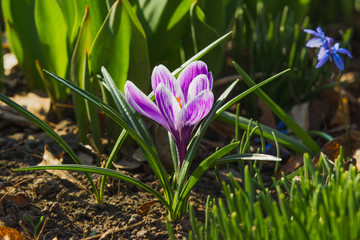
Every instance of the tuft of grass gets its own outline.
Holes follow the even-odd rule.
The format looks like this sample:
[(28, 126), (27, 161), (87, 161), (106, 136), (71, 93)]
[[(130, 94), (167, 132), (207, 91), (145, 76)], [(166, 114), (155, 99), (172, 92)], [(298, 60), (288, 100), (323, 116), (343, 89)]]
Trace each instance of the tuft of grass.
[[(242, 187), (229, 173), (230, 184), (223, 183), (224, 199), (215, 199), (207, 204), (208, 227), (205, 232), (201, 223), (191, 218), (191, 222), (196, 223), (193, 227), (191, 238), (198, 239), (216, 239), (359, 239), (360, 235), (360, 175), (355, 166), (350, 165), (345, 171), (341, 154), (333, 166), (323, 153), (316, 167), (309, 156), (304, 153), (304, 166), (295, 174), (291, 177), (283, 176), (273, 184), (272, 188), (265, 187), (258, 175), (256, 179), (250, 176), (248, 167), (245, 167), (245, 175)], [(208, 208), (210, 203), (212, 209)], [(194, 219), (193, 214), (189, 216)]]

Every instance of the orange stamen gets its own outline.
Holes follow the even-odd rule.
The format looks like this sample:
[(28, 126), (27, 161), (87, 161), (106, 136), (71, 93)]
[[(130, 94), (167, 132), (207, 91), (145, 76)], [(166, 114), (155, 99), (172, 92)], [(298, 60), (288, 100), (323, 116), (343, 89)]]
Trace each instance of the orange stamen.
[(180, 109), (182, 107), (181, 104), (181, 99), (177, 97), (175, 97), (178, 103), (179, 103)]

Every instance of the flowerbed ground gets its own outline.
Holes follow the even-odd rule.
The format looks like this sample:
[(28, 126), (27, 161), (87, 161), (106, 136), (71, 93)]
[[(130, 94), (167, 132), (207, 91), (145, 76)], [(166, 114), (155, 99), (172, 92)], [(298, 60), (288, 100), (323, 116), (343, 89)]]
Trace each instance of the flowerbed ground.
[[(41, 162), (45, 144), (60, 152), (55, 143), (45, 134), (38, 130), (33, 131), (16, 126), (6, 126), (1, 128), (0, 141), (1, 152), (0, 157), (0, 225), (11, 227), (25, 233), (33, 234), (34, 229), (25, 216), (37, 224), (41, 216), (49, 219), (40, 239), (52, 239), (56, 237), (60, 239), (100, 239), (141, 239), (167, 239), (165, 220), (167, 213), (165, 208), (158, 203), (151, 206), (143, 217), (138, 213), (140, 206), (154, 199), (151, 195), (132, 185), (117, 180), (109, 179), (105, 203), (97, 203), (91, 191), (86, 179), (82, 174), (70, 173), (79, 182), (63, 179), (53, 174), (44, 171), (28, 172), (13, 172), (12, 170), (23, 167), (35, 165)], [(192, 193), (191, 202), (197, 210), (197, 216), (201, 218), (204, 210), (204, 202), (208, 194), (219, 197), (221, 187), (212, 174), (208, 174), (199, 183)], [(158, 183), (144, 162), (138, 169), (125, 171), (130, 175), (143, 181), (153, 187), (159, 189)], [(174, 224), (175, 236), (180, 239), (187, 236), (191, 228), (188, 219), (185, 217)], [(76, 128), (72, 124), (63, 126), (62, 130), (69, 133), (65, 138), (71, 139), (76, 138), (73, 132)], [(74, 141), (77, 151), (81, 147)]]

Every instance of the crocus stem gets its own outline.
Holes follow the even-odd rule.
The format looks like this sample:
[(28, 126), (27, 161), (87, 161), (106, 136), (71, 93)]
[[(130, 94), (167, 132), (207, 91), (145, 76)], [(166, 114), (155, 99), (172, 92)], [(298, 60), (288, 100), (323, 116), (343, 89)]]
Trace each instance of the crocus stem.
[(335, 60), (331, 59), (334, 73), (334, 77), (336, 81), (338, 93), (339, 95), (339, 100), (342, 111), (342, 115), (343, 115), (345, 131), (347, 139), (347, 145), (350, 156), (352, 156), (352, 147), (351, 140), (349, 132), (349, 125), (347, 116), (345, 112), (345, 104), (344, 104), (341, 92), (340, 85), (340, 76), (337, 72), (336, 66), (334, 61)]

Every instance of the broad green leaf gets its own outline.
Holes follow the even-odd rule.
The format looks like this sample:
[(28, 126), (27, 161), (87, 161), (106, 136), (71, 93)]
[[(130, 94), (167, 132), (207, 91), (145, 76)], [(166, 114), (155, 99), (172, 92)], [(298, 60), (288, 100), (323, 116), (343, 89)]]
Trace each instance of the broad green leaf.
[(241, 2), (241, 0), (230, 0), (226, 2), (225, 24), (226, 30), (231, 29), (232, 29), (233, 22), (235, 18), (236, 14), (235, 14), (238, 9), (239, 6)]
[[(161, 23), (160, 19), (166, 14), (168, 14), (168, 11), (166, 11), (166, 7), (169, 1), (159, 0), (138, 0), (136, 1), (131, 1), (136, 11), (137, 15), (146, 31), (147, 35), (151, 33), (156, 32), (159, 27), (160, 22)], [(173, 1), (172, 5), (173, 4), (177, 4), (178, 1)]]
[[(85, 10), (85, 13), (81, 23), (79, 32), (71, 60), (70, 67), (70, 80), (79, 87), (83, 89), (85, 88), (85, 74), (85, 67), (86, 51), (90, 48), (92, 41), (92, 35), (91, 18), (87, 7)], [(87, 135), (89, 131), (89, 120), (87, 114), (87, 110), (84, 98), (76, 94), (72, 93), (72, 97), (75, 113), (76, 120), (78, 128), (78, 134), (79, 138), (82, 143), (88, 143)]]
[(202, 8), (207, 20), (206, 21), (208, 25), (215, 29), (217, 33), (223, 33), (225, 25), (226, 16), (225, 1), (213, 0), (206, 0), (203, 7)]
[[(89, 126), (90, 134), (86, 135), (91, 139), (91, 141), (96, 147), (97, 152), (102, 153), (104, 152), (103, 145), (101, 139), (102, 139), (101, 128), (99, 120), (98, 112), (95, 106), (87, 101), (85, 100), (86, 111), (88, 120), (89, 122)], [(84, 89), (88, 92), (95, 93), (97, 88), (96, 86), (98, 82), (94, 80), (98, 80), (93, 76), (92, 78), (90, 75), (88, 56), (88, 55), (87, 51), (85, 57), (83, 64), (84, 65), (82, 69), (83, 71), (83, 77), (82, 81), (84, 84)]]
[(106, 68), (115, 81), (116, 86), (122, 91), (123, 91), (126, 80), (129, 79), (135, 83), (140, 89), (145, 90), (149, 87), (150, 78), (146, 39), (143, 31), (139, 30), (139, 23), (133, 21), (136, 17), (132, 11), (130, 6), (127, 0), (123, 0), (115, 2), (115, 3), (110, 10), (106, 19), (95, 39), (90, 52), (90, 57), (91, 69), (93, 73), (99, 73), (102, 66)]
[(45, 65), (44, 56), (38, 36), (34, 20), (34, 10), (35, 4), (34, 0), (23, 0), (19, 5), (19, 1), (7, 0), (2, 0), (2, 5), (3, 15), (7, 33), (7, 35), (11, 51), (14, 53), (19, 62), (19, 64), (27, 79), (27, 84), (29, 88), (44, 88), (40, 77), (35, 65), (36, 58), (43, 65)]
[(68, 53), (72, 53), (77, 39), (80, 27), (83, 17), (86, 5), (86, 0), (79, 0), (73, 1), (63, 0), (59, 0), (57, 1), (61, 8), (66, 24), (68, 28), (67, 34), (68, 46)]
[[(209, 43), (214, 41), (219, 38), (218, 34), (215, 29), (208, 25), (205, 19), (205, 15), (198, 5), (194, 4), (190, 10), (191, 24), (191, 30), (194, 48), (195, 55), (198, 51), (198, 49), (201, 49), (207, 46)], [(203, 61), (207, 63), (208, 67), (212, 72), (215, 77), (219, 74), (222, 68), (222, 60), (224, 55), (221, 44), (219, 45), (203, 58)]]
[[(60, 76), (65, 77), (67, 76), (69, 57), (67, 45), (67, 34), (68, 28), (59, 4), (56, 0), (36, 0), (34, 13), (35, 17), (35, 23), (38, 36), (43, 50), (46, 63), (46, 68), (51, 71), (56, 73)], [(60, 99), (64, 100), (66, 97), (66, 92), (64, 87), (52, 79), (50, 79), (52, 88), (57, 100)], [(53, 27), (56, 26), (56, 29)]]
[(35, 23), (40, 42), (43, 48), (48, 68), (51, 71), (62, 77), (66, 77), (68, 62), (67, 39), (67, 34), (68, 28), (62, 12), (60, 6), (56, 0), (35, 0)]
[(180, 3), (177, 7), (175, 11), (171, 17), (171, 18), (167, 26), (167, 30), (169, 30), (173, 28), (184, 16), (189, 10), (194, 1), (195, 0), (184, 0), (180, 2)]
[(178, 67), (183, 61), (180, 54), (183, 48), (183, 37), (188, 33), (188, 17), (186, 16), (179, 21), (176, 26), (169, 30), (167, 28), (168, 24), (176, 9), (182, 1), (178, 0), (167, 1), (161, 0), (154, 0), (150, 1), (146, 0), (139, 0), (137, 4), (133, 4), (140, 21), (145, 30), (148, 40), (148, 44), (149, 56), (152, 68), (160, 63), (165, 64), (169, 69)]
[(207, 54), (213, 49), (225, 40), (232, 32), (228, 32), (228, 33), (217, 39), (215, 41), (208, 45), (196, 54), (193, 56), (179, 67), (172, 72), (172, 73), (176, 78), (182, 70), (188, 65), (192, 62), (200, 59)]

